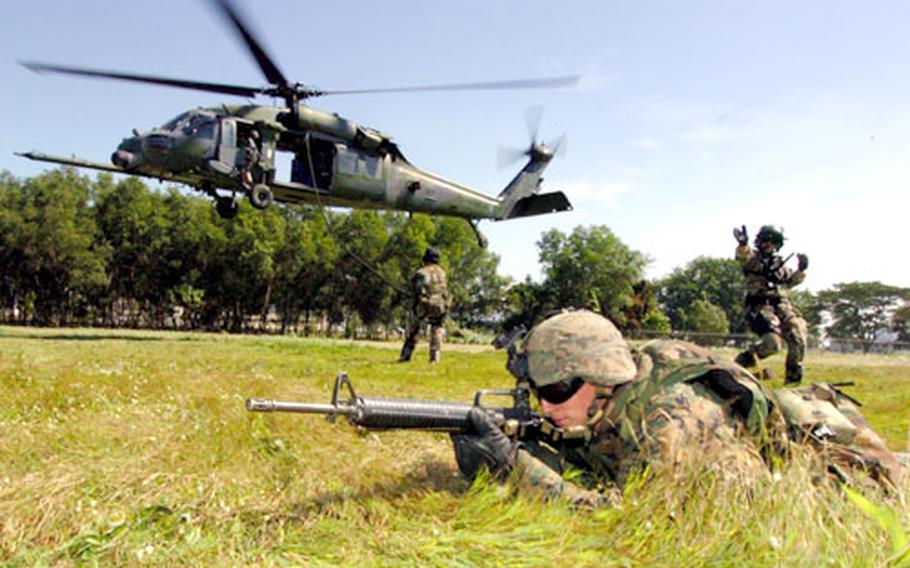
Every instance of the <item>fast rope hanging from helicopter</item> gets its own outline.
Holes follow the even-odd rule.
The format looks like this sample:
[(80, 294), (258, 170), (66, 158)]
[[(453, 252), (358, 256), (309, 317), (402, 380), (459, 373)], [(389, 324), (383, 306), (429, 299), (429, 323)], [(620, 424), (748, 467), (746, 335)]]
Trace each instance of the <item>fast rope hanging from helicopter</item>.
[[(336, 243), (340, 244), (345, 252), (370, 272), (376, 276), (387, 286), (395, 291), (405, 299), (414, 298), (413, 292), (404, 290), (399, 287), (393, 282), (374, 265), (353, 251), (343, 240), (338, 238), (326, 205), (323, 201), (319, 190), (316, 186), (314, 181), (314, 190), (316, 198), (317, 207), (322, 215), (329, 233)], [(311, 151), (310, 138), (310, 133), (306, 133), (304, 137), (304, 144), (306, 149), (307, 165), (310, 173), (311, 179), (315, 180), (315, 171)]]

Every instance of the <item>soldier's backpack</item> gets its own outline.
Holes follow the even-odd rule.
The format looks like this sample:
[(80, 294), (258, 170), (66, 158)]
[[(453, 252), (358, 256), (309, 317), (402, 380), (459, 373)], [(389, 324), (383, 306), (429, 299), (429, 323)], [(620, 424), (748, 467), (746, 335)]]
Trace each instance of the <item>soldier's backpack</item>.
[(439, 266), (432, 263), (419, 269), (415, 275), (415, 290), (417, 294), (417, 300), (418, 308), (428, 317), (432, 319), (439, 319), (446, 315), (449, 305), (449, 294), (447, 288), (445, 271)]
[(664, 389), (681, 382), (701, 385), (720, 399), (728, 403), (734, 415), (741, 419), (750, 434), (757, 436), (766, 436), (769, 416), (773, 409), (769, 394), (757, 379), (739, 366), (718, 356), (704, 348), (688, 342), (676, 340), (652, 340), (642, 346), (636, 353), (639, 378), (650, 376), (652, 380), (634, 382), (623, 396), (630, 399), (649, 400), (648, 392), (640, 392), (647, 389)]
[(846, 481), (846, 469), (864, 469), (873, 479), (886, 486), (901, 485), (906, 477), (906, 471), (893, 453), (887, 449), (885, 442), (875, 433), (859, 410), (860, 403), (831, 384), (817, 383), (794, 388), (780, 389), (774, 393), (787, 423), (790, 436), (794, 441), (811, 444), (817, 448), (831, 471)]

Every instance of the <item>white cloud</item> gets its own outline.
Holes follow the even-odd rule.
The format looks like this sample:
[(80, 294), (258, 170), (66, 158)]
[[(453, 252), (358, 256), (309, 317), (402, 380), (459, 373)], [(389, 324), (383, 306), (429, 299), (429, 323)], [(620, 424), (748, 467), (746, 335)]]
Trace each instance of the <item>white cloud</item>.
[(608, 209), (620, 209), (618, 197), (638, 191), (636, 182), (629, 180), (605, 181), (594, 181), (584, 180), (582, 181), (568, 182), (560, 184), (560, 188), (569, 198), (572, 202), (578, 205), (585, 204), (593, 204), (602, 206)]

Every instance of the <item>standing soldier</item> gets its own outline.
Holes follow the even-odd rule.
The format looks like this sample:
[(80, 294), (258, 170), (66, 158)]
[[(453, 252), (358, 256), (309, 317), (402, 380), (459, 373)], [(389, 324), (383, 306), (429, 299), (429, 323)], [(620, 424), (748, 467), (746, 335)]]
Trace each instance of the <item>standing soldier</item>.
[(436, 248), (428, 247), (423, 255), (423, 266), (415, 272), (411, 280), (414, 302), (412, 310), (413, 318), (400, 355), (399, 362), (409, 362), (416, 345), (418, 334), (427, 323), (431, 325), (429, 342), (430, 356), (430, 363), (439, 363), (444, 321), (450, 304), (445, 271), (439, 264), (440, 254)]
[(736, 362), (747, 368), (756, 366), (759, 361), (776, 353), (782, 348), (782, 341), (786, 341), (788, 349), (786, 364), (786, 384), (797, 384), (801, 382), (803, 373), (803, 362), (807, 340), (807, 323), (797, 309), (793, 307), (788, 298), (787, 289), (803, 282), (809, 259), (803, 254), (797, 254), (798, 264), (797, 270), (793, 271), (785, 267), (786, 260), (778, 254), (785, 240), (782, 229), (771, 225), (762, 226), (755, 238), (755, 250), (749, 248), (747, 231), (744, 225), (732, 231), (738, 243), (735, 256), (746, 278), (747, 294), (745, 300), (747, 321), (752, 331), (760, 336), (760, 340), (736, 357)]

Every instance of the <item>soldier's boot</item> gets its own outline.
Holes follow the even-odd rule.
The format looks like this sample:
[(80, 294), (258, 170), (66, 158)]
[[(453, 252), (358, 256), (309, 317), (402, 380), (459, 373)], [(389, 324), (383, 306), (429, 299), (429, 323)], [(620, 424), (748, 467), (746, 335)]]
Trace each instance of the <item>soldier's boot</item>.
[(763, 381), (770, 381), (776, 379), (776, 375), (772, 368), (767, 367), (763, 367), (758, 373), (759, 379)]
[(788, 365), (786, 369), (786, 373), (785, 382), (786, 385), (796, 385), (801, 383), (803, 375), (803, 367), (800, 365)]
[(755, 353), (750, 349), (749, 349), (742, 352), (735, 357), (735, 362), (741, 366), (747, 368), (755, 367), (758, 363), (758, 359)]
[(415, 343), (406, 342), (402, 349), (399, 357), (398, 362), (410, 362), (412, 354), (415, 348)]

